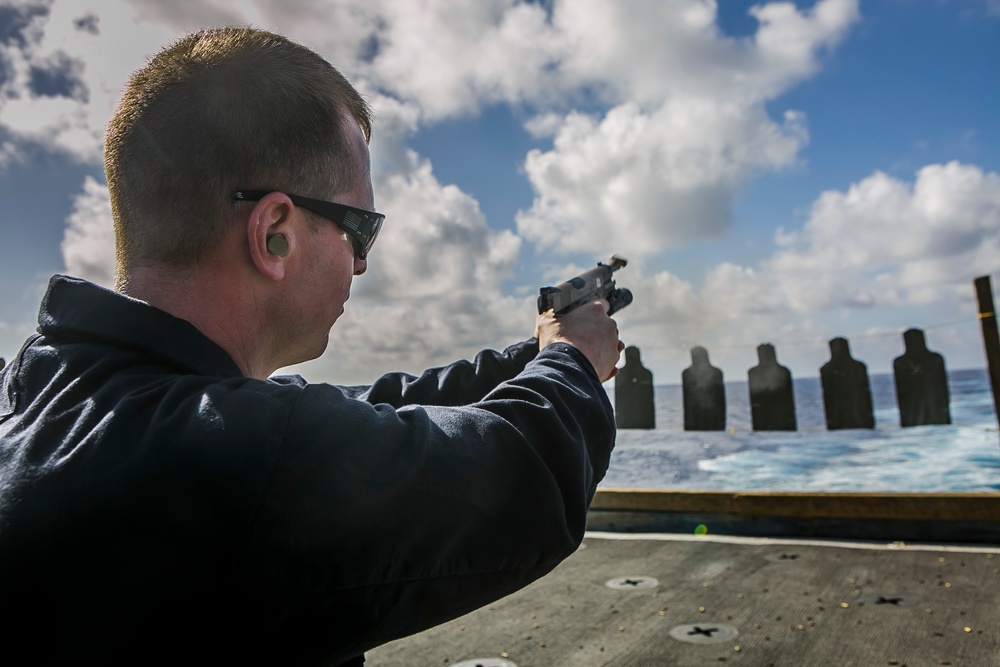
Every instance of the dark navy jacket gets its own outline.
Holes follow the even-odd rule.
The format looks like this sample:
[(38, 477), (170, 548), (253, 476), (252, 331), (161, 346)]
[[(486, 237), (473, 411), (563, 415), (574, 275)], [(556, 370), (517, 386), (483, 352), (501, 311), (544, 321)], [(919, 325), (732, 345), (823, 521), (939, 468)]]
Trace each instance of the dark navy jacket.
[(0, 601), (6, 618), (0, 630), (8, 642), (22, 635), (41, 637), (21, 644), (31, 664), (197, 662), (303, 664), (335, 664), (389, 640), (425, 629), (508, 594), (543, 575), (575, 550), (583, 537), (587, 508), (610, 457), (616, 431), (610, 403), (587, 359), (573, 347), (557, 343), (540, 352), (532, 341), (417, 376), (387, 375), (369, 387), (340, 387), (287, 377), (263, 381), (243, 377), (229, 356), (190, 324), (152, 307), (77, 279), (55, 276), (41, 306), (38, 331), (0, 375)]

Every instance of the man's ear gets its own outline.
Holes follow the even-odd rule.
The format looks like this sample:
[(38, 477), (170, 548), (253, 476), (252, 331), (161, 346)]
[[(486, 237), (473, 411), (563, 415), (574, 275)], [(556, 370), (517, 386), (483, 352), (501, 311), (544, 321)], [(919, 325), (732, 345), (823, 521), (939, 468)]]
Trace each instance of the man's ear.
[(294, 233), (290, 221), (293, 206), (287, 195), (273, 191), (257, 202), (251, 210), (246, 222), (246, 232), (251, 258), (258, 271), (267, 278), (276, 281), (283, 280), (285, 271), (285, 261), (295, 249)]

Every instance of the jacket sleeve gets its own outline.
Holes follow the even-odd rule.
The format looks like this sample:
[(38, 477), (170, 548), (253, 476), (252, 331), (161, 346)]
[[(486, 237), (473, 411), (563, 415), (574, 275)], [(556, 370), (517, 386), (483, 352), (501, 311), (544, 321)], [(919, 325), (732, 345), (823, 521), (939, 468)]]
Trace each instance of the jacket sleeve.
[(584, 535), (587, 508), (607, 468), (615, 436), (614, 418), (607, 395), (587, 359), (571, 345), (558, 344), (547, 347), (520, 373), (497, 386), (468, 407), (410, 406), (399, 408), (355, 400), (328, 384), (303, 387), (248, 544), (241, 580), (241, 595), (273, 597), (273, 605), (246, 605), (273, 609), (275, 619), (242, 619), (251, 627), (281, 623), (292, 644), (315, 647), (318, 654), (304, 657), (336, 661), (456, 617), (517, 590), (551, 570), (577, 548)]
[(517, 375), (538, 353), (538, 339), (531, 339), (511, 346), (502, 352), (487, 350), (479, 353), (473, 361), (464, 360), (442, 367), (427, 370), (418, 377), (403, 373), (392, 373), (384, 375), (369, 386), (340, 387), (345, 395), (374, 404), (387, 404), (397, 408), (414, 404), (448, 406), (467, 405), (480, 400), (500, 383)]

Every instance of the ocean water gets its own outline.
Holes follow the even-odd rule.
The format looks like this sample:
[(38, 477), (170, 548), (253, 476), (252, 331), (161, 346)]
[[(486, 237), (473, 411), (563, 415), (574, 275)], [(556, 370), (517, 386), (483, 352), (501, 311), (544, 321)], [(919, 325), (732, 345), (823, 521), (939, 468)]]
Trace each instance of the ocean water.
[[(900, 428), (892, 375), (871, 375), (876, 429), (826, 431), (819, 378), (794, 378), (798, 432), (752, 432), (747, 382), (727, 383), (727, 432), (684, 432), (681, 385), (655, 386), (656, 430), (620, 429), (608, 472), (600, 487), (744, 491), (999, 492), (1000, 488), (1000, 438), (986, 369), (951, 371), (949, 377), (951, 425)], [(607, 384), (613, 401), (613, 383)]]

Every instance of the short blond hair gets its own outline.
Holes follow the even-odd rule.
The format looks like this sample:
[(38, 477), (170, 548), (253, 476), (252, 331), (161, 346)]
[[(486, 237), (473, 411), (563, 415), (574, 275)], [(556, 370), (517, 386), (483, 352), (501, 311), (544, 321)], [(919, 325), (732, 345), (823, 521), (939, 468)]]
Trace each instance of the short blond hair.
[(244, 26), (198, 31), (163, 49), (131, 77), (108, 127), (105, 144), (105, 167), (114, 218), (119, 282), (134, 269), (155, 263), (180, 266), (196, 263), (218, 245), (237, 215), (231, 195), (235, 189), (270, 189), (326, 199), (354, 187), (361, 175), (343, 119), (354, 118), (369, 141), (372, 121), (369, 105), (338, 70), (316, 53), (280, 35)]

